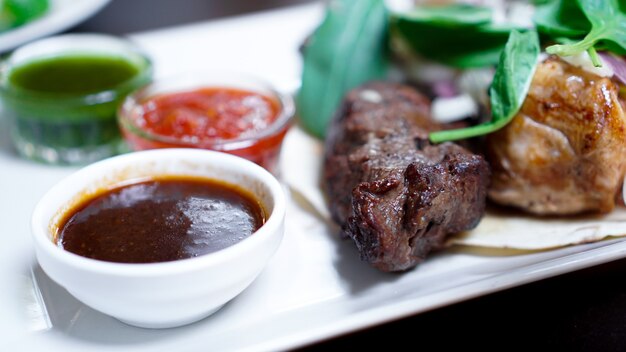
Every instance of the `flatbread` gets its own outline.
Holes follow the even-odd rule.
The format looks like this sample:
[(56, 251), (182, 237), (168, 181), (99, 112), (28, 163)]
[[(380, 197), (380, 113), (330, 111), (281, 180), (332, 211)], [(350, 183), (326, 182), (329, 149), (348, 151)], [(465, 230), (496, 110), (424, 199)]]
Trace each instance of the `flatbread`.
[[(555, 218), (535, 217), (513, 210), (488, 209), (478, 228), (456, 235), (450, 239), (448, 244), (492, 248), (526, 250), (542, 250), (598, 241), (609, 238), (626, 236), (626, 209), (619, 207), (611, 213), (601, 216), (559, 217)], [(331, 223), (330, 215), (321, 186), (321, 179), (323, 163), (323, 143), (297, 127), (291, 129), (286, 137), (283, 147), (280, 165), (281, 177), (295, 195), (294, 199), (308, 203), (306, 207), (323, 221)]]

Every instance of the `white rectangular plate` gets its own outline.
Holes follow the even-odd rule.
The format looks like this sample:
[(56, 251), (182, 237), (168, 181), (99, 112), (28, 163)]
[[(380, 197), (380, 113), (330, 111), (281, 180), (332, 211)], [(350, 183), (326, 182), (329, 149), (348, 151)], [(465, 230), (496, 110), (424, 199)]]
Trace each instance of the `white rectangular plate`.
[[(465, 250), (450, 250), (433, 256), (414, 270), (404, 274), (383, 274), (360, 262), (353, 244), (337, 239), (333, 229), (293, 200), (288, 211), (286, 236), (281, 248), (261, 275), (247, 290), (212, 317), (188, 326), (170, 330), (147, 330), (128, 326), (83, 305), (44, 275), (36, 265), (28, 227), (31, 211), (40, 196), (57, 181), (75, 169), (45, 166), (18, 159), (10, 153), (6, 134), (0, 137), (0, 214), (2, 221), (0, 256), (0, 331), (0, 347), (7, 344), (17, 350), (99, 351), (268, 350), (287, 349), (492, 292), (620, 258), (626, 256), (626, 241), (608, 241), (525, 255), (493, 256)], [(223, 69), (248, 72), (269, 80), (281, 89), (290, 91), (298, 86), (300, 63), (297, 48), (320, 19), (320, 5), (308, 5), (255, 15), (140, 34), (132, 36), (154, 59), (157, 77), (174, 75), (181, 72), (208, 69)]]

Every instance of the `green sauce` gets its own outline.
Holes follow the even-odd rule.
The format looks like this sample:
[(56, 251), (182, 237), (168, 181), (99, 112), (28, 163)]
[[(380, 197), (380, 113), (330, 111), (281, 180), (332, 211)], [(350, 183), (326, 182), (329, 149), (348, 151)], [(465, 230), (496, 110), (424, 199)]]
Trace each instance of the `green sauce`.
[(117, 57), (78, 55), (67, 55), (31, 61), (15, 68), (10, 72), (9, 81), (15, 87), (32, 91), (52, 93), (71, 94), (87, 94), (112, 89), (137, 75), (139, 71), (137, 67), (124, 58)]
[(127, 94), (150, 81), (151, 73), (151, 66), (148, 60), (142, 57), (135, 59), (99, 53), (71, 52), (61, 52), (56, 55), (36, 57), (13, 66), (8, 70), (3, 82), (0, 76), (0, 96), (5, 109), (4, 114), (11, 122), (11, 133), (17, 152), (29, 158), (52, 163), (71, 164), (90, 162), (120, 152), (121, 138), (116, 119), (116, 110)]

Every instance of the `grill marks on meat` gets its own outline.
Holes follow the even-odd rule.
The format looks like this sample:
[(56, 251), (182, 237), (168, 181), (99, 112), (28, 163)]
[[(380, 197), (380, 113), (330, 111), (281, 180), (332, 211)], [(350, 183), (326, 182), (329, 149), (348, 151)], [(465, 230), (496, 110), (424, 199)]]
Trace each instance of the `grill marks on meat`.
[(609, 212), (614, 208), (616, 192), (621, 188), (625, 167), (624, 156), (626, 152), (626, 117), (618, 95), (618, 86), (609, 80), (570, 65), (552, 56), (538, 66), (527, 97), (520, 111), (510, 124), (487, 138), (488, 155), (493, 171), (492, 186), (489, 192), (490, 199), (500, 204), (514, 206), (536, 214), (574, 214), (584, 212)]
[(399, 271), (409, 269), (422, 261), (429, 252), (442, 248), (448, 235), (475, 227), (483, 216), (489, 173), (488, 166), (484, 159), (453, 143), (431, 145), (427, 139), (429, 131), (440, 129), (438, 125), (429, 119), (429, 101), (410, 87), (388, 83), (371, 83), (349, 92), (331, 126), (327, 140), (325, 164), (325, 184), (334, 220), (342, 226), (344, 233), (353, 239), (364, 260), (383, 271)]

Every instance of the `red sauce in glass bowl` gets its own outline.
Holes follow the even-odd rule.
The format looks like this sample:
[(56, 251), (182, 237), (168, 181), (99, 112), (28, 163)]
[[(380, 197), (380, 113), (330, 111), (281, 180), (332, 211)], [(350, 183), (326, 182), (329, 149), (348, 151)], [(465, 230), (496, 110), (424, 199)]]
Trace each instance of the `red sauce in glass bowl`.
[(282, 141), (290, 125), (291, 116), (285, 117), (283, 102), (277, 98), (250, 90), (226, 87), (204, 87), (191, 90), (159, 94), (142, 99), (129, 98), (120, 111), (120, 124), (124, 135), (133, 150), (141, 150), (161, 148), (182, 147), (200, 148), (226, 152), (243, 157), (254, 162), (275, 173)]

